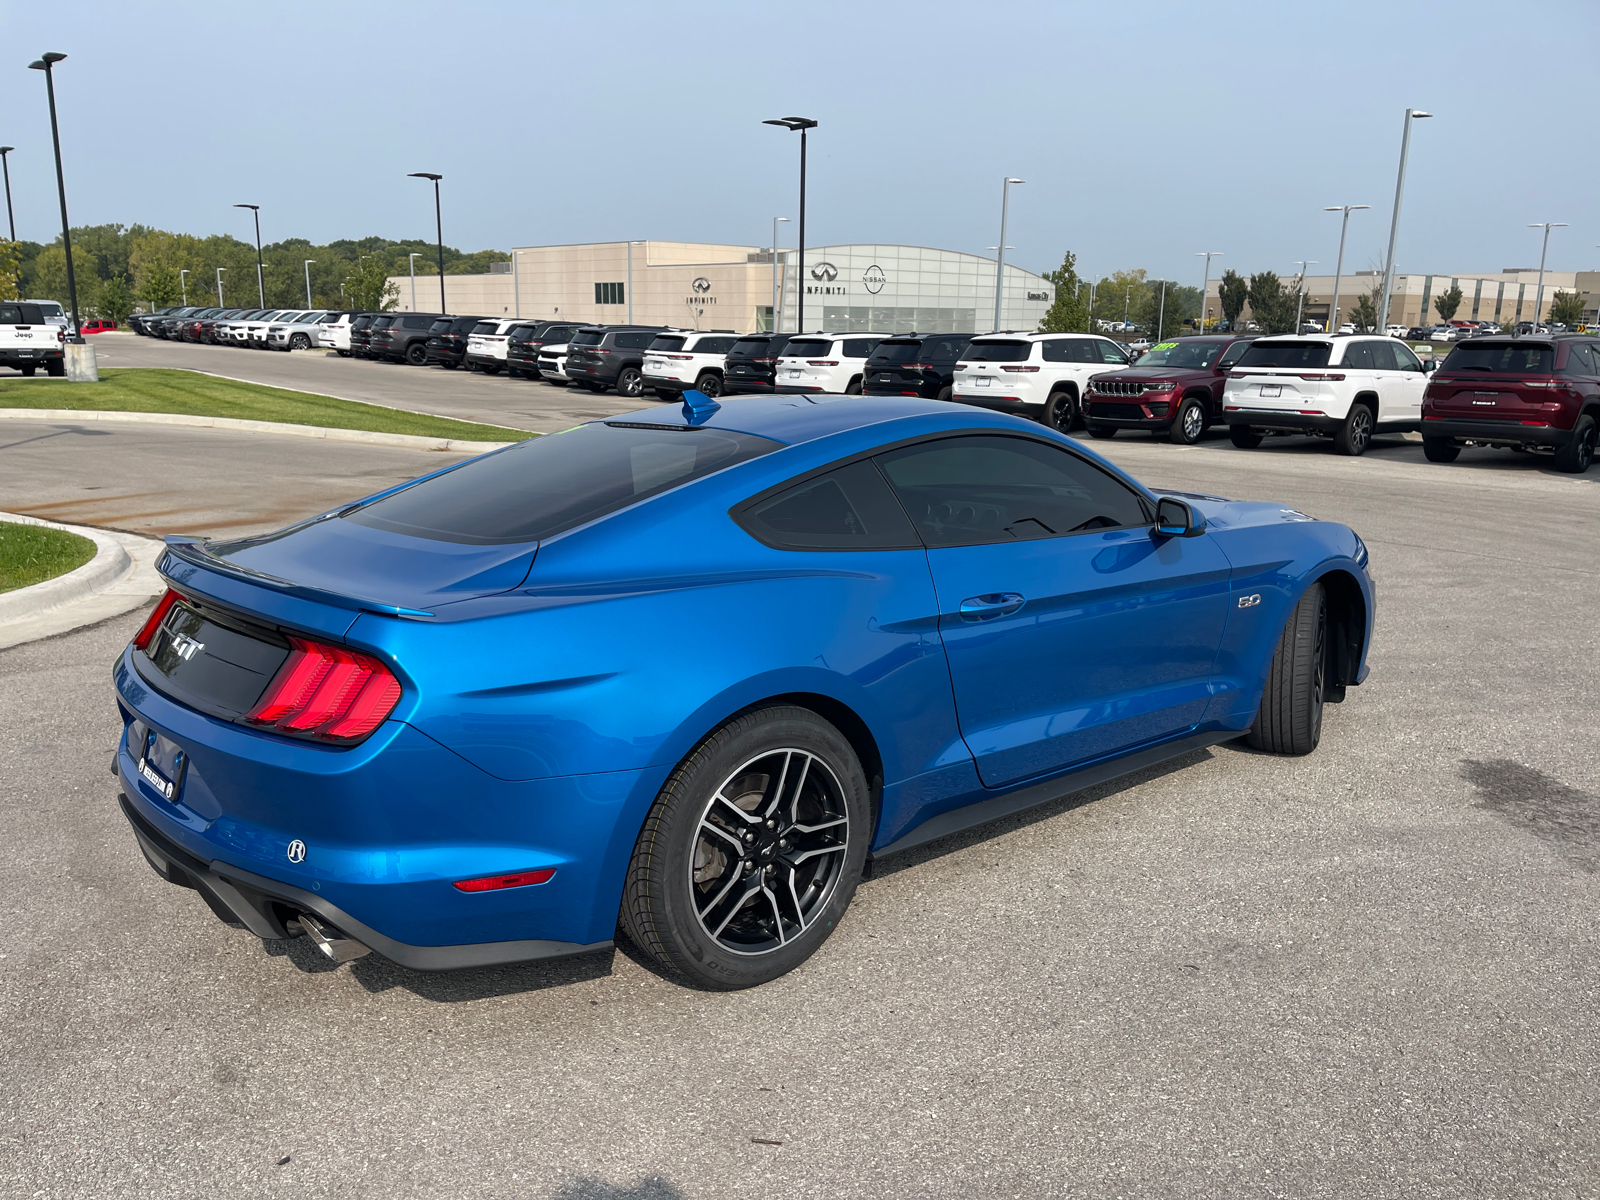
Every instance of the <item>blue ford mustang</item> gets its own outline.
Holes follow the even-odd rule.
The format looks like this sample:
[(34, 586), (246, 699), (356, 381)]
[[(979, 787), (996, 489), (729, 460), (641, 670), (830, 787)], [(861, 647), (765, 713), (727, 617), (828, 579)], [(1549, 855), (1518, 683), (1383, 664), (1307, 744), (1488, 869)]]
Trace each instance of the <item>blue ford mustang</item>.
[(667, 973), (694, 986), (735, 989), (772, 979), (810, 956), (840, 920), (872, 855), (881, 857), (1194, 749), (1243, 736), (1262, 750), (1303, 755), (1317, 746), (1324, 705), (1364, 678), (1375, 609), (1365, 546), (1351, 530), (1280, 505), (1149, 491), (1076, 442), (1016, 417), (920, 399), (774, 395), (715, 403), (691, 392), (685, 404), (579, 426), (483, 456), (273, 534), (224, 543), (171, 537), (159, 567), (171, 587), (113, 670), (125, 730), (116, 758), (123, 812), (154, 869), (264, 939), (305, 935), (339, 962), (372, 950), (418, 970), (523, 961), (606, 948), (619, 929)]

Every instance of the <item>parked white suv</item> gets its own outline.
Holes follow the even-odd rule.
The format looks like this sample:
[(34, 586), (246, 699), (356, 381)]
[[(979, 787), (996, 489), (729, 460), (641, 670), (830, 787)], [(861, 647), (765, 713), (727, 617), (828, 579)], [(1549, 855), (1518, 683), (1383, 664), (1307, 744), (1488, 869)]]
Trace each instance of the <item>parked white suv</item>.
[(316, 344), (320, 326), (336, 315), (325, 311), (311, 311), (299, 315), (286, 322), (273, 322), (267, 329), (267, 344), (269, 349), (288, 351), (309, 349)]
[(476, 369), (488, 374), (497, 374), (505, 367), (509, 344), (509, 332), (511, 328), (524, 322), (521, 318), (486, 319), (474, 327), (468, 338), (467, 349), (463, 361), (468, 370)]
[[(643, 386), (654, 391), (661, 400), (673, 400), (689, 389), (697, 390), (710, 398), (722, 395), (726, 355), (740, 335), (731, 331), (712, 331), (700, 333), (688, 331), (669, 331), (657, 335), (646, 349), (642, 366)], [(553, 348), (542, 347), (541, 356)]]
[(231, 325), (230, 331), (236, 343), (250, 348), (264, 347), (266, 343), (266, 332), (271, 323), (293, 315), (292, 310), (270, 310)]
[(780, 393), (804, 393), (861, 394), (866, 361), (882, 340), (892, 335), (884, 333), (798, 335), (788, 342), (775, 366), (775, 390)]
[(1026, 416), (1066, 432), (1078, 417), (1089, 378), (1108, 369), (1128, 366), (1132, 359), (1111, 339), (1089, 334), (1028, 334), (1006, 333), (975, 337), (955, 367), (951, 400)]
[(1266, 433), (1311, 435), (1332, 438), (1337, 452), (1348, 455), (1362, 455), (1375, 433), (1401, 433), (1419, 430), (1421, 403), (1432, 364), (1424, 365), (1405, 343), (1386, 336), (1318, 336), (1280, 336), (1256, 339), (1230, 371), (1224, 388), (1223, 412), (1234, 446), (1249, 449), (1260, 445)]
[(325, 349), (333, 349), (340, 357), (349, 357), (351, 326), (356, 317), (363, 315), (360, 311), (342, 311), (330, 314), (329, 319), (317, 328), (316, 344)]
[[(538, 361), (539, 376), (544, 381), (565, 386), (571, 382), (565, 368), (570, 349), (570, 343), (564, 342), (541, 344)], [(570, 329), (569, 336), (583, 326), (575, 326)]]

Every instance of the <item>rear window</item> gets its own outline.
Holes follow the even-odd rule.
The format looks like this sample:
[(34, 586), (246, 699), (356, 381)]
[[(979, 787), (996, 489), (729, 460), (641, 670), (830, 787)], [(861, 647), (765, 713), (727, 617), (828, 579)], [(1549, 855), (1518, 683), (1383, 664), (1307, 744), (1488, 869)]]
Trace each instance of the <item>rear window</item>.
[(378, 316), (373, 319), (371, 328), (375, 330), (386, 329), (392, 325), (395, 319), (390, 316)]
[(591, 346), (600, 344), (606, 335), (606, 331), (602, 329), (580, 329), (570, 337), (569, 344), (575, 347), (580, 346)]
[(741, 338), (736, 341), (729, 352), (729, 358), (742, 357), (760, 357), (769, 355), (771, 344), (778, 339), (762, 336)]
[(511, 327), (507, 333), (508, 339), (516, 341), (527, 341), (533, 338), (538, 328), (536, 324), (528, 324)]
[(1280, 342), (1274, 343), (1254, 342), (1238, 360), (1237, 367), (1321, 368), (1328, 365), (1332, 348), (1331, 342)]
[(1225, 343), (1189, 340), (1158, 343), (1133, 364), (1142, 367), (1167, 367), (1175, 369), (1206, 369), (1211, 367), (1221, 353)]
[(0, 324), (23, 325), (35, 325), (44, 323), (44, 315), (39, 305), (11, 303), (9, 304), (0, 304)]
[(730, 336), (701, 337), (692, 348), (695, 353), (712, 354), (727, 354), (736, 341), (736, 337)]
[(887, 340), (880, 342), (870, 358), (872, 362), (887, 364), (909, 363), (918, 361), (922, 344), (921, 338), (911, 340)]
[(1554, 347), (1548, 343), (1519, 342), (1488, 343), (1470, 342), (1458, 345), (1446, 358), (1441, 369), (1445, 371), (1464, 371), (1519, 374), (1532, 373), (1551, 373), (1554, 368)]
[(574, 332), (576, 327), (570, 326), (552, 326), (545, 329), (542, 335), (542, 344), (549, 345), (565, 343)]
[(831, 353), (834, 342), (831, 338), (797, 338), (790, 340), (783, 353), (787, 356), (803, 357), (808, 356), (824, 356)]
[(975, 340), (969, 346), (963, 357), (963, 361), (976, 362), (1014, 362), (1027, 360), (1031, 352), (1033, 343), (1025, 341), (993, 341)]
[(704, 427), (591, 423), (528, 441), (425, 480), (358, 510), (345, 519), (393, 532), (444, 541), (474, 544), (504, 544), (539, 540), (629, 506), (658, 493), (780, 448), (780, 443), (752, 435)]
[(441, 334), (449, 332), (453, 323), (449, 318), (435, 320), (431, 325), (429, 330), (430, 334)]
[(648, 348), (653, 351), (669, 352), (681, 350), (686, 342), (685, 336), (667, 335), (662, 335), (656, 337), (650, 344)]
[(494, 321), (481, 321), (474, 326), (470, 332), (474, 335), (494, 335), (498, 327), (498, 322)]
[(358, 316), (352, 320), (351, 325), (352, 330), (370, 327), (373, 319), (371, 316)]

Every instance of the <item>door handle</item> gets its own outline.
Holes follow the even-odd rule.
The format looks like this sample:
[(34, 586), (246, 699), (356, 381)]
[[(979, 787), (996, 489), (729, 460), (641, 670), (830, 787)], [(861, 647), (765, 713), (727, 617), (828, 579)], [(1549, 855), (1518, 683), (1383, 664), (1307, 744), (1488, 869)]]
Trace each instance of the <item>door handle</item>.
[(1014, 613), (1023, 607), (1025, 600), (1023, 595), (1013, 592), (985, 594), (963, 600), (959, 606), (959, 614), (964, 619), (978, 621)]

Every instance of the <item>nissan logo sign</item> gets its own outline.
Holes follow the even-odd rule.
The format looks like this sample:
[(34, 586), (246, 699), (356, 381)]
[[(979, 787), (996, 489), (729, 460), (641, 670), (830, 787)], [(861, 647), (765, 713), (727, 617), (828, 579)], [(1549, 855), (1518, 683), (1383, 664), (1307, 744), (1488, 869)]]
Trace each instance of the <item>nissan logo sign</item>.
[(810, 270), (813, 277), (817, 281), (831, 282), (838, 276), (838, 270), (834, 265), (828, 262), (819, 262)]
[(709, 292), (712, 285), (708, 277), (697, 277), (692, 282), (692, 287), (695, 292), (703, 294)]
[(881, 292), (887, 281), (886, 275), (878, 265), (874, 264), (863, 273), (863, 282), (869, 292), (875, 295)]

